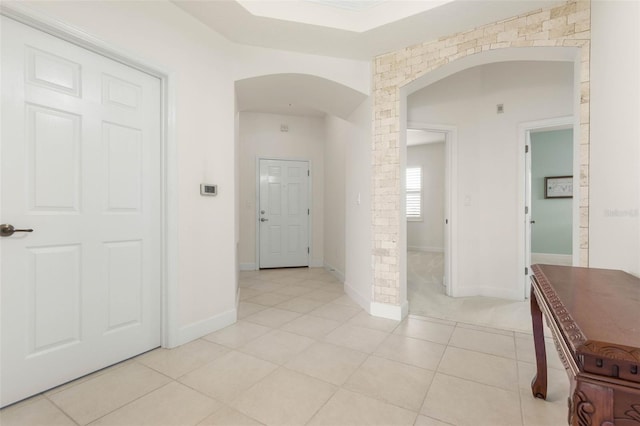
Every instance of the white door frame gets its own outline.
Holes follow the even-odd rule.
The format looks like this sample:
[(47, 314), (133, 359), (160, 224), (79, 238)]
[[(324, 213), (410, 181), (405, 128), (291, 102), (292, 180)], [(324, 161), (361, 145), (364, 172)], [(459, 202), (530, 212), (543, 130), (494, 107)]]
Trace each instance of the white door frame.
[[(445, 199), (444, 203), (445, 227), (444, 237), (445, 241), (445, 257), (444, 274), (447, 278), (446, 287), (446, 294), (453, 297), (457, 296), (457, 267), (458, 263), (457, 248), (456, 244), (458, 231), (457, 223), (457, 190), (458, 186), (457, 179), (457, 127), (448, 125), (413, 122), (409, 122), (406, 129), (422, 130), (442, 133), (446, 134), (445, 141)], [(406, 134), (404, 148), (406, 151)], [(403, 285), (407, 286), (406, 281)]]
[(174, 347), (180, 344), (178, 332), (177, 313), (178, 269), (178, 226), (177, 215), (178, 209), (177, 186), (177, 147), (175, 135), (175, 78), (174, 74), (157, 65), (141, 59), (135, 54), (105, 42), (87, 33), (72, 26), (54, 19), (28, 6), (18, 3), (1, 3), (0, 14), (100, 55), (116, 61), (160, 79), (161, 85), (161, 202), (162, 209), (161, 214), (161, 341), (162, 347)]
[[(579, 141), (580, 136), (573, 115), (522, 123), (518, 124), (518, 160), (519, 180), (518, 184), (521, 189), (518, 193), (519, 202), (518, 233), (518, 251), (517, 274), (524, 277), (522, 283), (524, 298), (528, 298), (530, 290), (531, 235), (531, 147), (527, 154), (527, 148), (530, 144), (530, 134), (534, 131), (568, 129), (573, 128), (573, 165), (574, 175), (579, 174), (580, 148)], [(573, 265), (579, 265), (579, 202), (580, 198), (579, 187), (579, 179), (574, 179), (573, 207), (572, 220), (572, 249)], [(524, 273), (526, 267), (529, 274)]]
[(256, 231), (255, 236), (255, 270), (260, 270), (260, 227), (258, 223), (260, 215), (260, 161), (264, 160), (287, 161), (302, 161), (308, 163), (309, 176), (308, 177), (308, 203), (309, 207), (308, 224), (309, 263), (308, 267), (312, 267), (315, 266), (312, 261), (314, 252), (312, 243), (313, 241), (312, 217), (314, 213), (313, 204), (312, 181), (313, 176), (312, 165), (312, 161), (309, 159), (295, 158), (284, 158), (266, 157), (258, 156), (256, 160), (255, 172), (256, 176), (255, 205), (255, 227)]

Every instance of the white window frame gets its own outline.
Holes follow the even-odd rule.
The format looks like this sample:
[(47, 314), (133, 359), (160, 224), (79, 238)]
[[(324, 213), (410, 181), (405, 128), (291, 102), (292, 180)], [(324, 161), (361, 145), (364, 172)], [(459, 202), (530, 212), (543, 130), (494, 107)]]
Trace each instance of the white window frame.
[[(410, 167), (406, 167), (406, 189), (405, 187), (406, 194), (405, 198), (406, 208), (406, 221), (423, 221), (422, 211), (423, 213), (423, 180), (422, 167), (418, 166), (412, 166)], [(415, 197), (416, 193), (418, 200), (417, 204), (418, 210), (417, 214), (410, 212), (416, 208), (411, 209), (409, 205), (409, 197), (413, 195)], [(418, 178), (409, 175), (414, 173), (417, 169)]]

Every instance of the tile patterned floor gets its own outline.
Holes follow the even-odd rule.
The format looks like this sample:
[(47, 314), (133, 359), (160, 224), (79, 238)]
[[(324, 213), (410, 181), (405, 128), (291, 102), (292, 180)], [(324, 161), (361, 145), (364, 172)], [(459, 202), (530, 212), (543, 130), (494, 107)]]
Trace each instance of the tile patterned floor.
[(549, 401), (533, 400), (528, 386), (535, 370), (532, 338), (530, 334), (451, 321), (411, 316), (400, 322), (371, 317), (348, 298), (335, 278), (322, 269), (287, 269), (242, 273), (238, 323), (172, 350), (158, 349), (6, 408), (0, 412), (1, 426), (58, 425), (266, 425), (463, 425), (552, 426), (565, 424), (568, 381), (550, 341)]

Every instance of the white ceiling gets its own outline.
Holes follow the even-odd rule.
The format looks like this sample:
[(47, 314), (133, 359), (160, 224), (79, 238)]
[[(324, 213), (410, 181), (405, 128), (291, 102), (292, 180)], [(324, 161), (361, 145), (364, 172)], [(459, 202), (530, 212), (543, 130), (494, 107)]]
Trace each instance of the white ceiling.
[(292, 0), (280, 1), (248, 0), (235, 0), (243, 7), (253, 15), (261, 17), (326, 27), (354, 32), (364, 32), (423, 12), (453, 1), (453, 0), (396, 1), (382, 0)]
[(407, 146), (413, 146), (434, 143), (444, 142), (446, 137), (445, 133), (441, 132), (437, 132), (414, 129), (407, 129), (407, 135), (406, 142)]
[[(253, 3), (250, 7), (258, 13), (265, 16), (254, 15), (236, 0), (172, 0), (173, 3), (231, 41), (243, 44), (329, 56), (368, 60), (378, 55), (503, 19), (553, 4), (563, 3), (558, 0), (452, 0), (445, 1), (427, 0), (398, 0), (384, 1), (372, 7), (355, 10), (328, 4), (329, 0), (319, 1), (285, 0), (241, 0), (246, 5)], [(341, 0), (343, 4), (357, 3), (362, 0), (352, 2)]]
[[(378, 55), (510, 17), (563, 1), (539, 0), (169, 0), (180, 8), (234, 43), (306, 53), (368, 61)], [(310, 75), (294, 74), (283, 74), (258, 77), (235, 82), (239, 111), (247, 111), (294, 115), (322, 116), (328, 114), (345, 118), (366, 98), (365, 94), (331, 81)], [(418, 143), (424, 143), (425, 135), (417, 136)]]
[(314, 76), (301, 74), (276, 74), (240, 80), (235, 85), (239, 111), (264, 112), (289, 115), (323, 116), (327, 113), (341, 118), (346, 119), (355, 108), (366, 99), (367, 95), (343, 85), (326, 79)]

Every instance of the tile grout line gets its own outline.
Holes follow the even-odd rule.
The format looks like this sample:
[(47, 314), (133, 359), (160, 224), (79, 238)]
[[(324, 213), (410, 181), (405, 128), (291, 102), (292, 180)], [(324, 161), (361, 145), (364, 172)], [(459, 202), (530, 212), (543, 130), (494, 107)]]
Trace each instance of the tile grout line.
[[(292, 360), (288, 360), (266, 376), (252, 385), (237, 396), (233, 401), (237, 401), (244, 394), (256, 386), (281, 369), (284, 369), (308, 377), (315, 380), (319, 380), (324, 383), (326, 383), (335, 388), (332, 394), (324, 402), (309, 418), (305, 424), (308, 424), (327, 403), (331, 400), (341, 387), (310, 375), (290, 369), (285, 366), (287, 362)], [(293, 311), (289, 311), (299, 314), (297, 317), (278, 326), (271, 331), (278, 330), (284, 332), (291, 333), (283, 329), (281, 328), (286, 325), (305, 315), (308, 315), (316, 318), (325, 319), (327, 318), (321, 317), (315, 315), (311, 315), (311, 312), (329, 304), (341, 296), (326, 302), (322, 301), (322, 305), (319, 306), (306, 313), (301, 313)], [(314, 341), (302, 351), (295, 355), (296, 356), (305, 351), (311, 346), (316, 343), (326, 343), (318, 340), (317, 338), (304, 335), (297, 333), (292, 333), (299, 336), (310, 338)], [(246, 342), (245, 345), (255, 340), (261, 336), (259, 336)], [(253, 419), (253, 418), (243, 411), (242, 414), (247, 416)], [(303, 295), (299, 296), (295, 296), (288, 300), (298, 297), (303, 297)], [(323, 338), (331, 332), (323, 334)], [(317, 290), (311, 290), (308, 294)], [(295, 285), (298, 283), (293, 283), (291, 285)], [(308, 300), (314, 300), (313, 298)], [(357, 366), (359, 367), (362, 363)], [(258, 357), (260, 359), (264, 358)], [(235, 409), (232, 405), (231, 407)]]
[(514, 347), (516, 347), (516, 374), (517, 374), (516, 378), (518, 386), (518, 399), (520, 406), (520, 410), (521, 424), (524, 426), (525, 424), (524, 405), (523, 407), (522, 393), (520, 390), (520, 385), (521, 373), (520, 368), (518, 364), (520, 362), (517, 358), (517, 348), (516, 337), (514, 333)]
[[(520, 360), (517, 348), (517, 339), (526, 336), (518, 336), (516, 331), (507, 330), (513, 341), (516, 356), (512, 358), (502, 356), (473, 349), (461, 348), (452, 344), (454, 333), (457, 328), (478, 332), (482, 332), (497, 335), (508, 335), (503, 333), (496, 333), (486, 329), (475, 329), (471, 327), (464, 327), (464, 325), (474, 325), (469, 323), (446, 320), (451, 324), (435, 321), (430, 321), (431, 317), (424, 317), (424, 320), (415, 318), (420, 321), (431, 322), (435, 324), (449, 325), (453, 328), (445, 344), (407, 335), (397, 332), (406, 318), (396, 324), (389, 330), (358, 324), (350, 323), (358, 316), (367, 312), (358, 306), (352, 306), (358, 308), (358, 312), (343, 321), (335, 328), (318, 336), (310, 336), (292, 331), (282, 330), (286, 325), (304, 316), (327, 320), (328, 318), (311, 314), (312, 311), (331, 305), (351, 307), (351, 305), (335, 303), (333, 302), (341, 297), (328, 301), (322, 301), (322, 305), (306, 313), (291, 311), (285, 308), (281, 308), (276, 305), (264, 305), (257, 303), (267, 309), (271, 308), (284, 310), (298, 314), (298, 316), (274, 327), (250, 321), (242, 320), (249, 324), (256, 325), (270, 329), (267, 333), (253, 337), (245, 342), (238, 348), (231, 347), (212, 341), (203, 338), (202, 340), (219, 345), (228, 352), (235, 351), (243, 353), (240, 348), (276, 330), (312, 339), (309, 345), (282, 364), (275, 363), (260, 356), (247, 354), (274, 364), (278, 367), (242, 391), (229, 403), (223, 402), (179, 381), (185, 375), (202, 367), (196, 367), (174, 379), (161, 371), (140, 361), (133, 357), (129, 360), (169, 378), (170, 381), (137, 397), (99, 417), (92, 420), (89, 424), (93, 423), (116, 411), (128, 406), (156, 391), (174, 383), (185, 387), (208, 399), (219, 403), (218, 407), (199, 420), (196, 424), (226, 407), (250, 418), (257, 421), (251, 416), (231, 406), (247, 392), (277, 372), (281, 369), (287, 370), (333, 386), (335, 389), (307, 420), (305, 424), (309, 424), (328, 403), (341, 391), (352, 392), (373, 400), (383, 402), (388, 405), (414, 413), (414, 424), (421, 415), (447, 423), (434, 417), (423, 414), (421, 410), (432, 387), (435, 376), (439, 374), (487, 386), (508, 392), (514, 392), (499, 386), (492, 385), (464, 377), (460, 377), (445, 373), (439, 371), (447, 351), (449, 347), (512, 361), (516, 363), (516, 369), (518, 401), (520, 405), (520, 420), (523, 425), (525, 421), (524, 408), (522, 402), (523, 398), (519, 384), (522, 376), (518, 363), (532, 364), (524, 360)], [(431, 380), (425, 390), (422, 399), (422, 404), (417, 411), (400, 406), (381, 397), (377, 397), (355, 390), (349, 389), (345, 387), (351, 379), (373, 356), (384, 360), (427, 371), (433, 373)], [(305, 351), (314, 344), (325, 344), (357, 352), (366, 355), (348, 375), (340, 385), (336, 385), (323, 379), (311, 376), (303, 372), (286, 367), (287, 363)], [(394, 335), (403, 338), (445, 346), (434, 370), (429, 369), (414, 365), (407, 362), (388, 358), (376, 352), (387, 339)], [(327, 335), (342, 325), (349, 325), (353, 327), (377, 331), (385, 334), (384, 338), (376, 344), (371, 352), (365, 352), (346, 346), (324, 341)], [(300, 297), (304, 298), (304, 294), (293, 296), (277, 293), (291, 286), (298, 286), (300, 282), (296, 281), (285, 284), (281, 288), (274, 290), (266, 290), (260, 295), (277, 295), (288, 298), (284, 302)], [(281, 277), (270, 277), (254, 284), (257, 288), (260, 284), (281, 284), (280, 278), (293, 278), (294, 272), (289, 275), (285, 274)], [(75, 424), (79, 424), (45, 394), (41, 393), (43, 397), (51, 403)], [(217, 357), (208, 361), (204, 365), (215, 361)], [(252, 288), (240, 286), (240, 293), (246, 288)], [(252, 303), (249, 298), (243, 302)], [(318, 291), (318, 287), (309, 292)], [(300, 281), (310, 280), (305, 278)], [(488, 325), (487, 328), (495, 328)], [(326, 281), (332, 285), (333, 282)]]
[(71, 415), (66, 412), (63, 408), (59, 406), (52, 400), (46, 395), (43, 392), (41, 395), (45, 398), (56, 408), (68, 418), (75, 424), (79, 426), (81, 426), (79, 422), (75, 421), (75, 419), (71, 417)]

